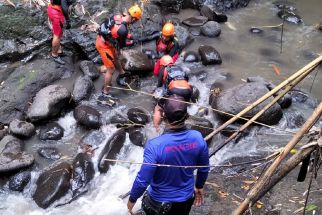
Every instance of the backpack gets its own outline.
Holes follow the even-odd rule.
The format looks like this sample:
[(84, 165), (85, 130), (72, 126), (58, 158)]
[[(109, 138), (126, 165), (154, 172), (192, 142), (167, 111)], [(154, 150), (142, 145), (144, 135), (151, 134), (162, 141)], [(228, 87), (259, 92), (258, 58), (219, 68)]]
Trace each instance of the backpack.
[(121, 25), (123, 21), (120, 19), (115, 19), (115, 17), (114, 15), (112, 16), (103, 22), (100, 26), (98, 30), (98, 34), (102, 36), (103, 37), (105, 41), (109, 41), (113, 46), (117, 48), (119, 46), (118, 43), (117, 38), (113, 38), (112, 33), (112, 27), (115, 25)]
[(177, 66), (174, 66), (170, 67), (166, 67), (167, 74), (166, 78), (165, 82), (166, 80), (166, 86), (168, 86), (169, 85), (171, 81), (178, 80), (184, 80), (188, 81), (188, 77), (186, 73), (185, 73), (181, 67)]

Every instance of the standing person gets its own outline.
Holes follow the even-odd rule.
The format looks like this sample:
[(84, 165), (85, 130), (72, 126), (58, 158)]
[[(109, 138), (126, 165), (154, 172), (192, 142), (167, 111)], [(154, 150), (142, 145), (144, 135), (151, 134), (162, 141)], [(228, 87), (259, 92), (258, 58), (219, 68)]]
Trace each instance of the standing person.
[[(160, 63), (161, 67), (158, 76), (158, 87), (163, 87), (164, 94), (161, 96), (166, 97), (174, 94), (183, 97), (188, 103), (191, 99), (192, 94), (193, 90), (192, 87), (189, 83), (187, 74), (183, 70), (182, 68), (173, 64), (173, 58), (169, 55), (165, 55), (160, 59)], [(160, 98), (154, 110), (153, 119), (153, 124), (158, 132), (162, 119), (163, 105), (166, 100), (162, 98)]]
[(154, 66), (154, 70), (153, 75), (158, 76), (161, 67), (160, 63), (160, 59), (165, 55), (170, 55), (175, 63), (177, 59), (178, 59), (180, 50), (178, 41), (176, 37), (175, 36), (175, 27), (171, 22), (167, 22), (163, 25), (161, 33), (159, 32), (155, 33), (148, 37), (139, 39), (139, 42), (145, 42), (153, 40), (156, 40), (156, 48), (157, 56), (154, 58), (158, 59), (155, 64)]
[[(110, 88), (109, 87), (111, 83), (113, 74), (116, 66), (117, 67), (121, 68), (118, 62), (117, 57), (119, 54), (120, 50), (124, 47), (133, 45), (134, 42), (132, 36), (129, 32), (128, 25), (133, 23), (141, 19), (142, 15), (142, 10), (138, 5), (134, 5), (125, 12), (123, 14), (115, 15), (109, 18), (101, 24), (96, 41), (96, 48), (102, 58), (103, 64), (100, 69), (100, 73), (105, 73), (104, 81), (104, 85), (102, 93), (108, 96)], [(124, 75), (124, 70), (120, 71), (121, 75)]]
[[(195, 182), (194, 177), (194, 168), (158, 167), (154, 165), (142, 165), (134, 182), (127, 205), (130, 213), (131, 213), (137, 199), (147, 190), (142, 200), (142, 207), (147, 215), (188, 215), (194, 202), (196, 206), (200, 206), (204, 200), (203, 188), (209, 172), (209, 167), (198, 168)], [(187, 117), (187, 105), (183, 103), (184, 99), (176, 95), (170, 97), (165, 103), (164, 108), (164, 114), (166, 121), (166, 131), (160, 136), (148, 141), (145, 147), (143, 163), (160, 164), (179, 166), (209, 166), (208, 147), (200, 132), (194, 130), (190, 130), (185, 127), (185, 121)]]
[(65, 28), (66, 26), (66, 29), (70, 29), (71, 25), (70, 26), (69, 12), (69, 8), (72, 4), (72, 0), (51, 0), (49, 5), (48, 6), (47, 11), (49, 19), (52, 25), (53, 36), (52, 43), (52, 48), (51, 55), (54, 61), (59, 64), (63, 65), (66, 63), (61, 59), (60, 55), (62, 55), (63, 54), (62, 49), (60, 44), (61, 38), (63, 34), (63, 27), (66, 22)]

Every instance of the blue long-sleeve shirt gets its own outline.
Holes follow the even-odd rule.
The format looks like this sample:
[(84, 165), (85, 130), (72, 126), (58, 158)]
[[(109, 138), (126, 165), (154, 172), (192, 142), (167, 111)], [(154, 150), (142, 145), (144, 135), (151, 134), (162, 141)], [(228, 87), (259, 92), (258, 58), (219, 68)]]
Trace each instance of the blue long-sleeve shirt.
[[(208, 175), (209, 167), (202, 168), (198, 168), (197, 172), (196, 183), (194, 183), (194, 176), (193, 174), (194, 168), (159, 167), (147, 165), (142, 165), (140, 170), (135, 180), (130, 193), (130, 201), (134, 202), (144, 193), (149, 185), (148, 192), (152, 199), (159, 202), (182, 202), (192, 197), (195, 185), (199, 189), (203, 187)], [(160, 136), (149, 141), (146, 146), (144, 152), (144, 163), (162, 164), (186, 166), (209, 166), (208, 147), (199, 131), (183, 129), (185, 130), (179, 131), (167, 132)]]

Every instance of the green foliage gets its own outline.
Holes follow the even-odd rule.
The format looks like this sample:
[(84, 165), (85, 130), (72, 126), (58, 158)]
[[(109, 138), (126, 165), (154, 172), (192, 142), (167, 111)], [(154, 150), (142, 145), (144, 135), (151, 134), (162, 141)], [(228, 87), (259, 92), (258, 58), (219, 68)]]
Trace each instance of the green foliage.
[(307, 211), (305, 212), (308, 212), (318, 209), (318, 206), (314, 204), (309, 204), (307, 205), (305, 210)]

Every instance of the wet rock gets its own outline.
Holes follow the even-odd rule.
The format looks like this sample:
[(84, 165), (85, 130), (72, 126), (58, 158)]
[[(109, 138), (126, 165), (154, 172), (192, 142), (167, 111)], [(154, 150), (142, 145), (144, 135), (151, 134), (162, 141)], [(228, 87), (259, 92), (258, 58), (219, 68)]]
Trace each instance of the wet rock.
[(89, 99), (89, 98), (92, 93), (94, 89), (94, 85), (90, 77), (86, 76), (82, 76), (77, 78), (74, 85), (73, 93), (72, 93), (74, 101), (78, 104), (79, 103), (83, 100), (85, 100)]
[(288, 94), (284, 95), (281, 99), (278, 100), (278, 104), (280, 105), (282, 109), (285, 109), (291, 106), (292, 102), (292, 98), (290, 94)]
[(188, 45), (193, 42), (194, 38), (190, 35), (189, 30), (181, 26), (177, 25), (176, 27), (175, 25), (175, 33), (179, 43), (179, 47), (182, 49)]
[(4, 148), (0, 154), (0, 173), (5, 173), (17, 171), (17, 170), (28, 167), (32, 165), (34, 161), (34, 157), (30, 154), (23, 152), (23, 142), (20, 140), (11, 136), (6, 136), (1, 140), (0, 145), (0, 146), (4, 146)]
[(189, 77), (192, 76), (196, 77), (199, 81), (203, 81), (207, 79), (208, 75), (207, 71), (201, 70), (196, 72), (195, 72), (189, 75)]
[(209, 113), (209, 109), (207, 108), (200, 107), (197, 112), (196, 115), (198, 117), (204, 117), (208, 115)]
[(188, 26), (193, 27), (199, 27), (204, 25), (208, 20), (208, 18), (204, 16), (197, 16), (195, 17), (191, 17), (182, 21), (182, 23)]
[(201, 28), (201, 33), (206, 36), (211, 37), (218, 37), (220, 35), (221, 31), (221, 29), (220, 24), (214, 21), (210, 21), (208, 22), (204, 25)]
[(200, 36), (201, 32), (200, 31), (200, 27), (190, 27), (189, 30), (190, 34), (194, 36)]
[[(213, 130), (213, 124), (208, 120), (204, 118), (195, 116), (189, 116), (189, 117), (186, 121), (186, 125), (188, 129), (191, 129), (199, 131), (202, 135), (204, 137), (205, 137), (210, 134)], [(207, 141), (208, 145), (211, 141), (211, 139)]]
[(74, 111), (74, 116), (76, 120), (79, 124), (83, 125), (89, 128), (99, 128), (101, 124), (101, 115), (97, 110), (90, 106), (86, 105), (80, 105), (76, 107)]
[(184, 0), (182, 6), (182, 8), (200, 9), (202, 5), (207, 1), (205, 0)]
[(192, 90), (191, 102), (196, 103), (198, 101), (200, 94), (200, 92), (198, 88), (194, 86), (192, 86), (192, 88), (193, 92)]
[(218, 12), (213, 5), (203, 5), (200, 10), (201, 15), (207, 17), (209, 21), (214, 21), (219, 23), (226, 22), (227, 22), (228, 18), (225, 14)]
[(134, 145), (143, 147), (146, 141), (146, 137), (144, 133), (143, 132), (142, 128), (132, 127), (131, 126), (128, 130), (129, 134), (129, 138), (130, 140)]
[(247, 77), (246, 81), (249, 83), (254, 82), (260, 83), (264, 85), (269, 89), (267, 90), (270, 90), (274, 88), (275, 88), (275, 84), (274, 86), (271, 82), (269, 82), (262, 77), (258, 76), (254, 76), (256, 77)]
[(130, 109), (129, 109), (127, 113), (128, 119), (132, 122), (136, 124), (144, 125), (148, 123), (149, 121), (149, 117), (146, 112), (138, 108), (132, 108)]
[(52, 122), (48, 124), (40, 129), (39, 138), (42, 140), (59, 140), (63, 137), (64, 133), (64, 129), (57, 123), (56, 122)]
[(69, 91), (64, 87), (59, 85), (51, 85), (49, 86), (44, 88), (39, 91), (36, 95), (32, 104), (29, 109), (28, 114), (27, 114), (29, 119), (33, 122), (34, 122), (50, 118), (51, 117), (57, 116), (60, 112), (69, 102), (71, 95)]
[[(218, 96), (214, 98), (211, 106), (216, 109), (236, 115), (245, 108), (261, 97), (269, 91), (266, 86), (261, 83), (256, 82), (241, 84), (227, 90), (222, 91)], [(259, 117), (257, 121), (267, 124), (272, 125), (277, 124), (283, 115), (281, 107), (277, 104), (275, 104), (264, 113), (261, 117)], [(271, 102), (273, 98), (271, 97), (265, 101), (244, 115), (245, 118), (250, 118), (254, 116), (258, 112), (264, 108), (267, 104)], [(221, 113), (216, 112), (217, 115), (224, 121), (230, 118), (228, 115)]]
[(198, 50), (201, 57), (201, 60), (204, 65), (219, 64), (223, 63), (221, 57), (219, 53), (214, 47), (205, 45), (201, 45)]
[(318, 31), (319, 29), (322, 33), (322, 23), (321, 21), (318, 25)]
[(292, 129), (299, 128), (305, 123), (306, 119), (303, 115), (303, 114), (298, 111), (294, 110), (296, 111), (288, 112), (288, 111), (284, 113), (284, 115), (286, 119), (287, 128)]
[(301, 17), (293, 11), (287, 10), (283, 10), (279, 11), (277, 15), (278, 15), (278, 17), (290, 23), (295, 24), (301, 24), (303, 21)]
[(278, 8), (278, 9), (283, 10), (283, 9), (291, 11), (296, 11), (296, 9), (294, 5), (295, 4), (289, 1), (281, 0), (279, 2), (279, 0), (272, 3)]
[(223, 85), (221, 82), (217, 82), (217, 81), (213, 83), (210, 88), (209, 104), (210, 105), (211, 105), (215, 98), (219, 96), (222, 91), (224, 86)]
[(79, 153), (74, 160), (72, 166), (73, 176), (71, 184), (71, 188), (73, 195), (73, 197), (78, 195), (86, 191), (87, 191), (87, 184), (94, 178), (95, 172), (93, 163), (90, 157), (87, 155), (83, 153)]
[(154, 65), (153, 65), (151, 60), (149, 59), (147, 55), (146, 55), (140, 51), (131, 49), (122, 52), (120, 59), (121, 64), (124, 70), (129, 72), (133, 75), (137, 75), (144, 76), (150, 74), (153, 70)]
[(95, 32), (85, 31), (80, 29), (80, 28), (77, 28), (69, 30), (70, 34), (70, 38), (73, 43), (77, 48), (79, 50), (83, 52), (89, 59), (94, 61), (95, 62), (94, 60), (98, 58), (99, 55), (96, 49), (95, 44), (97, 33)]
[(7, 135), (9, 131), (8, 127), (4, 127), (0, 129), (0, 141)]
[(100, 76), (100, 74), (98, 70), (92, 61), (88, 61), (84, 60), (86, 61), (81, 61), (79, 65), (80, 69), (86, 77), (87, 75), (91, 80), (95, 80), (96, 79)]
[(66, 69), (62, 67), (56, 68), (56, 63), (51, 60), (37, 60), (21, 66), (14, 70), (3, 83), (0, 96), (0, 123), (9, 124), (13, 120), (21, 117), (28, 108), (29, 104), (28, 103), (35, 95), (38, 91), (47, 86), (53, 82), (59, 80), (64, 74)]
[(169, 13), (173, 12), (174, 13), (179, 13), (182, 7), (182, 5), (184, 1), (185, 0), (179, 0), (175, 1), (171, 0), (161, 0), (161, 5), (162, 11), (168, 12)]
[(44, 208), (44, 209), (48, 207), (55, 201), (59, 199), (65, 195), (68, 191), (70, 187), (70, 182), (72, 171), (71, 165), (65, 162), (62, 162), (57, 165), (46, 170), (39, 176), (36, 183), (37, 187), (35, 192), (32, 197), (39, 207)]
[(61, 158), (61, 154), (57, 148), (51, 147), (43, 147), (45, 148), (41, 148), (37, 150), (38, 154), (42, 157), (46, 159), (53, 160), (59, 160)]
[[(159, 32), (164, 22), (164, 18), (161, 12), (160, 7), (154, 4), (145, 4), (144, 7), (144, 12), (140, 22), (135, 23), (132, 25), (131, 32), (134, 38), (137, 38), (149, 36), (156, 32)], [(122, 9), (124, 8), (124, 5), (121, 5)]]
[(226, 127), (226, 128), (221, 131), (219, 132), (226, 137), (229, 137), (234, 133), (240, 128), (240, 125), (238, 125), (234, 123), (235, 124), (231, 124)]
[(116, 124), (117, 127), (122, 127), (127, 126), (124, 124), (128, 124), (130, 123), (128, 119), (126, 119), (128, 118), (120, 114), (116, 113), (116, 114), (112, 116), (109, 120), (110, 123), (115, 124)]
[(99, 156), (98, 163), (98, 168), (100, 172), (101, 173), (105, 173), (108, 171), (110, 164), (113, 164), (111, 162), (104, 160), (107, 159), (115, 159), (117, 154), (119, 153), (124, 144), (126, 135), (125, 129), (119, 129), (108, 141), (104, 147), (104, 148)]
[(155, 50), (147, 49), (143, 49), (142, 52), (143, 53), (148, 56), (149, 59), (155, 59), (157, 56), (157, 54)]
[(13, 191), (15, 191), (22, 192), (25, 187), (29, 182), (31, 178), (31, 174), (30, 171), (23, 171), (25, 172), (21, 172), (13, 176), (9, 179), (9, 189)]
[(231, 10), (243, 7), (246, 7), (250, 1), (251, 0), (224, 0), (226, 1), (218, 0), (212, 0), (211, 3), (212, 6), (218, 11), (224, 11)]
[(302, 104), (307, 106), (313, 109), (315, 109), (316, 108), (318, 104), (317, 101), (304, 92), (297, 90), (292, 90), (290, 93), (293, 102)]
[(251, 27), (249, 31), (254, 34), (260, 34), (264, 31), (262, 29), (254, 27), (252, 27), (252, 29)]
[(193, 51), (189, 51), (185, 53), (184, 56), (184, 62), (192, 63), (193, 62), (198, 62), (199, 60), (199, 54), (197, 52)]
[(79, 145), (83, 148), (87, 146), (91, 146), (91, 147), (95, 146), (99, 146), (100, 145), (105, 141), (106, 137), (104, 133), (100, 130), (93, 130), (95, 131), (90, 131), (89, 133), (82, 137), (82, 139), (80, 141)]
[(21, 137), (30, 137), (34, 134), (35, 130), (35, 128), (33, 124), (25, 121), (21, 121), (17, 119), (16, 119), (12, 121), (9, 126), (10, 132), (15, 135)]

